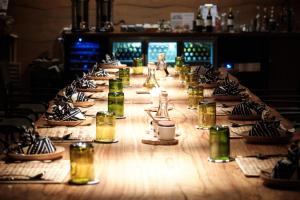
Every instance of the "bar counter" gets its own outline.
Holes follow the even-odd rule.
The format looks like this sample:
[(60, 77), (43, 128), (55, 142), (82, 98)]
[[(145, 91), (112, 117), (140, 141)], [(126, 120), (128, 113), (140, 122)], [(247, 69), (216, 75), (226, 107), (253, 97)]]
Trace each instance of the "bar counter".
[[(178, 138), (180, 144), (172, 146), (157, 146), (144, 144), (140, 141), (145, 135), (150, 120), (144, 109), (148, 107), (151, 99), (149, 94), (136, 94), (136, 90), (141, 89), (145, 76), (131, 76), (131, 87), (124, 89), (125, 97), (125, 108), (126, 118), (117, 120), (117, 135), (118, 143), (108, 144), (93, 143), (95, 150), (95, 176), (100, 179), (100, 183), (96, 185), (77, 186), (66, 184), (0, 184), (1, 200), (8, 199), (37, 199), (41, 200), (48, 199), (77, 199), (123, 199), (144, 199), (155, 200), (168, 199), (172, 200), (183, 199), (252, 199), (299, 199), (300, 191), (294, 191), (274, 189), (263, 186), (261, 178), (249, 178), (245, 177), (235, 161), (227, 163), (213, 163), (208, 161), (209, 148), (208, 131), (199, 130), (195, 128), (197, 124), (197, 111), (188, 109), (186, 92), (178, 79), (169, 78), (159, 83), (169, 92), (170, 105), (174, 108), (169, 111), (170, 117), (174, 120), (180, 131)], [(231, 158), (240, 155), (250, 155), (262, 152), (266, 154), (287, 152), (287, 145), (262, 145), (246, 144), (243, 139), (230, 139)], [(78, 132), (95, 137), (95, 118), (90, 126), (72, 127), (38, 128), (39, 133), (58, 132)], [(107, 110), (107, 101), (99, 101), (92, 107), (84, 110), (93, 114), (101, 110)], [(225, 125), (231, 124), (226, 116), (217, 116), (217, 123)], [(63, 159), (69, 159), (69, 143), (55, 143), (66, 148)], [(286, 120), (282, 120), (285, 125), (291, 127), (291, 124)], [(250, 97), (257, 100), (259, 99), (249, 91)]]

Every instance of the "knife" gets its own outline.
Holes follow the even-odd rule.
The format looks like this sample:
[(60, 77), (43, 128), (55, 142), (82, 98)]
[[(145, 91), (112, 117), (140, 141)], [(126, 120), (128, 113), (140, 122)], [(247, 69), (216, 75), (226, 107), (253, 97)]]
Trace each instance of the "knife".
[(285, 157), (288, 155), (286, 154), (281, 153), (273, 154), (265, 154), (259, 153), (257, 154), (252, 155), (240, 156), (235, 157), (238, 158), (252, 158), (250, 157), (256, 158), (262, 160), (267, 159), (273, 157)]

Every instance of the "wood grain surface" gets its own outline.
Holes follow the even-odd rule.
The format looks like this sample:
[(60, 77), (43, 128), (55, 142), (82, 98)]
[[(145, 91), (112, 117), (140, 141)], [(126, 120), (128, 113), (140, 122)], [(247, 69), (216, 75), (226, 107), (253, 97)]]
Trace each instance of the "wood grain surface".
[[(196, 129), (197, 121), (196, 111), (187, 109), (184, 89), (180, 85), (179, 80), (171, 79), (160, 82), (169, 93), (173, 109), (169, 111), (170, 116), (179, 127), (181, 135), (177, 137), (179, 144), (172, 146), (158, 146), (142, 144), (141, 140), (146, 133), (150, 121), (144, 110), (149, 104), (133, 103), (139, 99), (151, 98), (145, 94), (136, 94), (135, 92), (143, 83), (144, 77), (131, 77), (132, 87), (124, 89), (126, 101), (125, 107), (126, 119), (117, 120), (117, 133), (118, 143), (108, 144), (94, 143), (95, 151), (95, 176), (100, 179), (100, 184), (91, 186), (73, 186), (65, 184), (53, 185), (34, 184), (6, 185), (0, 185), (1, 199), (37, 199), (41, 200), (50, 199), (79, 199), (120, 199), (124, 200), (131, 199), (139, 199), (159, 200), (164, 199), (175, 200), (180, 199), (184, 200), (199, 199), (273, 199), (299, 199), (300, 191), (277, 190), (268, 188), (262, 185), (262, 181), (258, 178), (246, 178), (235, 162), (223, 163), (212, 163), (207, 160), (209, 151), (208, 132)], [(241, 139), (231, 139), (230, 144), (232, 157), (239, 155), (248, 155), (260, 153), (286, 153), (287, 146), (270, 146), (247, 144)], [(70, 128), (70, 130), (76, 129), (83, 133), (88, 132), (95, 135), (95, 122), (89, 127), (83, 127)], [(107, 110), (107, 101), (98, 101), (93, 107), (94, 111)], [(217, 116), (217, 124), (229, 124), (228, 116)], [(68, 144), (58, 144), (67, 147), (63, 159), (69, 159)], [(51, 128), (52, 131), (59, 131), (60, 128)], [(289, 122), (284, 120), (285, 125), (290, 126)], [(69, 128), (64, 127), (64, 131), (68, 132)], [(258, 99), (255, 95), (251, 94), (252, 98)], [(242, 123), (250, 123), (246, 121)]]

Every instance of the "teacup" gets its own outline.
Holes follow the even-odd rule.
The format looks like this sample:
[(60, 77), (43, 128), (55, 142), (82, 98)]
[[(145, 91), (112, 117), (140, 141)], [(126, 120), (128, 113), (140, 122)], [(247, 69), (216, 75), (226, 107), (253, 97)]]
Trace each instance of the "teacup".
[(158, 130), (157, 135), (158, 139), (163, 140), (173, 140), (175, 137), (175, 123), (173, 121), (167, 120), (169, 121), (159, 121), (158, 124)]

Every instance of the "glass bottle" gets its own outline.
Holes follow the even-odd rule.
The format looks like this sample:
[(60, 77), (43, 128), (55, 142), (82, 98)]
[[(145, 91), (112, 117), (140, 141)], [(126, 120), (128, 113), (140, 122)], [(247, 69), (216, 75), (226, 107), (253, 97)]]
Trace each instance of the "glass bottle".
[(272, 32), (276, 31), (276, 23), (275, 14), (275, 10), (273, 6), (272, 5), (270, 12), (269, 22), (269, 26), (268, 27), (270, 32)]
[(228, 32), (233, 33), (234, 31), (234, 16), (232, 10), (232, 8), (230, 8), (228, 13), (227, 22), (227, 28)]
[(201, 9), (199, 8), (197, 16), (195, 20), (195, 24), (194, 31), (197, 32), (202, 32), (203, 30), (204, 24), (204, 20), (202, 16)]
[(142, 75), (143, 73), (143, 59), (141, 58), (134, 58), (133, 63), (133, 74), (138, 75)]
[(169, 75), (169, 73), (167, 69), (167, 65), (166, 60), (165, 53), (159, 53), (157, 59), (157, 68), (158, 70), (156, 72), (156, 77), (158, 80), (163, 79), (167, 76)]
[(123, 88), (122, 79), (110, 79), (109, 81), (109, 85), (108, 102), (108, 111), (110, 112), (114, 112), (117, 119), (118, 118), (123, 118), (124, 116), (124, 97)]
[(70, 174), (71, 180), (70, 178), (70, 183), (75, 184), (87, 184), (95, 179), (94, 176), (94, 149), (91, 143), (78, 142), (70, 145), (70, 163), (71, 169)]
[(160, 94), (159, 101), (159, 105), (158, 110), (156, 114), (156, 117), (167, 118), (169, 118), (168, 109), (168, 93), (166, 91), (162, 91)]
[(72, 4), (72, 11), (71, 9), (72, 15), (72, 31), (85, 31), (89, 30), (89, 0), (71, 0)]
[(97, 112), (96, 117), (96, 141), (99, 142), (114, 142), (116, 133), (116, 127), (115, 129), (116, 124), (115, 119), (115, 115), (113, 112), (109, 112), (101, 111), (102, 112)]
[(155, 74), (156, 70), (156, 66), (153, 62), (149, 62), (148, 65), (148, 74), (146, 80), (143, 85), (145, 88), (150, 89), (155, 88), (153, 87), (158, 88), (159, 86), (159, 85), (156, 79)]
[(211, 7), (208, 7), (208, 14), (206, 20), (206, 32), (213, 32), (213, 25), (211, 11)]
[(210, 128), (209, 141), (209, 150), (210, 148), (209, 155), (209, 160), (213, 162), (229, 162), (230, 160), (230, 135), (229, 128), (225, 126), (214, 126)]
[(269, 22), (267, 9), (266, 6), (263, 10), (263, 14), (262, 18), (261, 29), (262, 32), (266, 32), (268, 30), (268, 26)]

